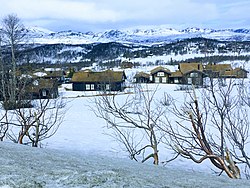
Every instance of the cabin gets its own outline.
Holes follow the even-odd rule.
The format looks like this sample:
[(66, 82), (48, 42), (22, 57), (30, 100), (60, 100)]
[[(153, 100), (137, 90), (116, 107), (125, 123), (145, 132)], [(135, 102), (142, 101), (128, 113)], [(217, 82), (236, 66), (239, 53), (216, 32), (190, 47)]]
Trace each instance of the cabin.
[(161, 66), (157, 67), (152, 70), (151, 69), (150, 75), (151, 73), (150, 80), (151, 82), (156, 83), (169, 83), (169, 78), (171, 74), (170, 70)]
[(45, 79), (56, 79), (59, 85), (60, 84), (61, 84), (65, 82), (65, 80), (66, 72), (60, 69), (61, 68), (56, 69), (58, 68), (44, 68), (46, 69), (39, 70), (39, 69), (34, 72), (33, 75), (33, 76), (38, 77)]
[(149, 83), (150, 81), (150, 74), (148, 74), (144, 72), (138, 72), (134, 77), (134, 82), (137, 83)]
[(204, 72), (203, 71), (203, 67), (201, 63), (180, 63), (178, 67), (179, 70), (175, 72), (170, 75), (170, 83), (174, 83), (187, 84), (191, 84), (200, 86), (203, 85), (203, 78), (206, 76)]
[(242, 68), (237, 68), (233, 69), (231, 66), (231, 64), (209, 64), (205, 66), (205, 71), (208, 76), (215, 78), (247, 78), (248, 71)]
[(170, 74), (169, 79), (170, 82), (168, 83), (175, 84), (182, 84), (183, 75), (180, 70), (178, 70), (174, 72), (171, 72), (171, 76)]
[(201, 63), (181, 63), (179, 64), (179, 68), (180, 72), (183, 74), (182, 80), (182, 84), (204, 85), (203, 84), (203, 79), (205, 76), (205, 74), (203, 72), (203, 67)]
[(132, 62), (126, 61), (124, 61), (122, 62), (120, 67), (122, 68), (120, 69), (126, 69), (133, 68), (134, 64)]
[(61, 84), (65, 82), (65, 75), (66, 75), (65, 71), (61, 70), (52, 70), (44, 72), (47, 74), (43, 76), (43, 78), (48, 79), (56, 79), (58, 82), (58, 84)]
[(249, 71), (248, 73), (248, 71), (242, 68), (236, 68), (232, 71), (235, 73), (233, 73), (235, 76), (235, 78), (247, 78), (248, 76)]
[[(25, 100), (44, 99), (52, 99), (57, 98), (59, 94), (58, 89), (58, 83), (56, 79), (50, 79), (48, 80), (41, 78), (24, 77), (22, 78), (18, 77), (17, 84), (16, 100)], [(9, 93), (0, 93), (0, 100), (5, 100), (10, 98)], [(8, 90), (8, 86), (6, 86), (6, 90)]]
[(231, 75), (232, 73), (233, 67), (232, 69), (231, 64), (209, 64), (204, 67), (204, 71), (209, 77), (214, 78), (224, 77), (225, 78)]
[(25, 94), (27, 99), (53, 99), (58, 97), (59, 96), (58, 87), (58, 80), (56, 79), (49, 79), (39, 78), (37, 79), (33, 79), (24, 86), (25, 88)]
[(196, 70), (191, 70), (187, 72), (186, 71), (183, 75), (182, 82), (184, 84), (193, 85), (202, 86), (203, 84), (203, 79), (205, 76), (205, 75), (202, 71)]
[(125, 82), (126, 76), (124, 71), (117, 71), (107, 70), (102, 72), (84, 71), (75, 72), (71, 80), (72, 84), (73, 91), (123, 91), (125, 88)]

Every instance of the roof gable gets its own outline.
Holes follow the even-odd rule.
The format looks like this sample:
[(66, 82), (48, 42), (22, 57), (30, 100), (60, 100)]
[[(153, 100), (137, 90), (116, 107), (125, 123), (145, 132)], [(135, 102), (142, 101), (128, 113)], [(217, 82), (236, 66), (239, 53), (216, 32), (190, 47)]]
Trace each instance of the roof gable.
[(203, 71), (199, 70), (198, 70), (192, 69), (194, 70), (187, 71), (183, 74), (186, 75), (190, 73), (195, 73), (202, 74), (206, 75), (205, 74)]
[(150, 76), (151, 75), (144, 72), (137, 72), (139, 73), (135, 73), (137, 74), (133, 77), (137, 78), (144, 77), (145, 78), (149, 78)]
[(158, 67), (157, 67), (151, 70), (151, 74), (154, 74), (161, 71), (166, 73), (171, 74), (171, 71), (168, 69), (161, 66), (160, 66)]

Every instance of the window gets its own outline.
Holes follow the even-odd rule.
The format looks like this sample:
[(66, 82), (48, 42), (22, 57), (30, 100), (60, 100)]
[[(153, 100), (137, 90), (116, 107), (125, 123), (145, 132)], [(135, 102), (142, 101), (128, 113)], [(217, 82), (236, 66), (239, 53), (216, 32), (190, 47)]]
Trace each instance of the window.
[(197, 78), (198, 77), (198, 73), (190, 73), (190, 77), (196, 77)]
[(174, 83), (177, 83), (175, 84), (179, 83), (179, 79), (178, 78), (174, 78)]
[(92, 90), (96, 89), (94, 88), (94, 84), (91, 84), (91, 90)]
[(159, 83), (160, 81), (159, 77), (155, 77), (155, 83)]
[(192, 84), (192, 78), (188, 78), (188, 84)]
[(159, 77), (163, 77), (165, 75), (164, 72), (158, 72), (157, 75)]
[(110, 90), (110, 85), (108, 84), (106, 84), (106, 90)]
[(162, 83), (167, 83), (167, 78), (166, 77), (162, 77)]
[(86, 84), (85, 88), (86, 86), (86, 90), (90, 90), (90, 84)]
[(44, 91), (43, 89), (42, 94), (43, 97), (47, 96), (47, 93), (45, 89)]

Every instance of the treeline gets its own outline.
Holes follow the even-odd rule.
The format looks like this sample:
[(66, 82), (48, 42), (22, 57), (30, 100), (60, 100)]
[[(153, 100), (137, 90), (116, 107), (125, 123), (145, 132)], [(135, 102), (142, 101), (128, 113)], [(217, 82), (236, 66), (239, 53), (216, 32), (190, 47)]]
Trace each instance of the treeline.
[(250, 53), (250, 41), (221, 41), (203, 38), (192, 38), (190, 39), (185, 39), (166, 44), (159, 44), (151, 46), (147, 46), (130, 44), (123, 44), (115, 42), (105, 43), (71, 45), (67, 44), (44, 44), (46, 45), (36, 44), (24, 45), (19, 48), (24, 49), (18, 54), (19, 60), (19, 64), (26, 64), (30, 63), (41, 64), (46, 64), (50, 65), (55, 64), (80, 64), (84, 67), (90, 66), (93, 63), (103, 64), (103, 62), (108, 62), (108, 67), (119, 66), (119, 59), (124, 58), (128, 60), (136, 58), (145, 58), (153, 56), (162, 56), (169, 55), (173, 57), (169, 62), (162, 62), (169, 64), (176, 64), (180, 63), (174, 59), (174, 56), (181, 55), (193, 55), (200, 54), (204, 57), (198, 57), (187, 59), (181, 61), (195, 61), (207, 63), (208, 62), (218, 62), (230, 60), (240, 60), (249, 61), (249, 55), (244, 55)]

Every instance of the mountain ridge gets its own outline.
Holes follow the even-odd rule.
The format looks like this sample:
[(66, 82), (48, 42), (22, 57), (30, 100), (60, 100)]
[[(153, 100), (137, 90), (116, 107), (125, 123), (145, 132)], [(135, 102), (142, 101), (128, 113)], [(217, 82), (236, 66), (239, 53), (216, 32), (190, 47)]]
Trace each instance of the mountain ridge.
[(116, 29), (107, 30), (102, 32), (94, 32), (90, 31), (86, 32), (73, 31), (71, 30), (55, 32), (43, 28), (35, 27), (27, 28), (27, 34), (33, 43), (46, 44), (55, 44), (59, 43), (68, 44), (79, 44), (102, 43), (114, 42), (125, 43), (132, 43), (139, 44), (152, 45), (160, 43), (167, 43), (183, 39), (190, 38), (194, 38), (201, 37), (211, 39), (221, 40), (226, 41), (250, 41), (250, 29), (243, 28), (233, 29), (213, 29), (205, 28), (191, 27), (184, 29), (179, 30), (171, 28), (165, 27), (145, 28), (124, 29), (120, 30)]

